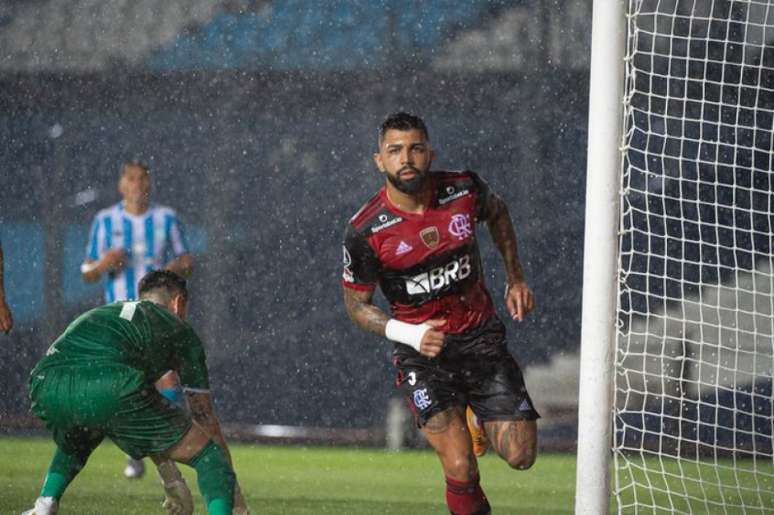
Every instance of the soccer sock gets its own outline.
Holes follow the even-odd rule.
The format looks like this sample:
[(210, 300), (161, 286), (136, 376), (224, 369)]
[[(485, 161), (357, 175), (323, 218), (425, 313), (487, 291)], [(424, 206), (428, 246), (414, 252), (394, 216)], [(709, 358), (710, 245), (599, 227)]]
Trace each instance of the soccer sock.
[(236, 480), (235, 475), (222, 447), (210, 440), (204, 447), (191, 461), (191, 466), (197, 471), (197, 480), (200, 491), (204, 498), (210, 515), (231, 515), (233, 504), (234, 487)]
[(487, 515), (491, 513), (491, 509), (484, 493), (479, 484), (479, 476), (468, 482), (461, 481), (446, 477), (446, 495), (447, 505), (452, 515)]
[(65, 452), (57, 446), (57, 448), (50, 465), (40, 494), (41, 497), (54, 497), (58, 501), (61, 497), (69, 484), (84, 466), (90, 453), (83, 453), (69, 454)]

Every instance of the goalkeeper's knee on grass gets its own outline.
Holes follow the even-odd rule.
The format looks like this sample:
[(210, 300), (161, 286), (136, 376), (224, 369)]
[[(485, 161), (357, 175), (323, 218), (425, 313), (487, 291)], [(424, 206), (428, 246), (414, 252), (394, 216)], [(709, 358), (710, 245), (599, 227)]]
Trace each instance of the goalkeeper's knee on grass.
[(235, 475), (222, 447), (211, 439), (198, 454), (191, 460), (190, 464), (196, 471), (199, 488), (205, 500), (209, 515), (232, 514), (234, 490), (236, 480)]

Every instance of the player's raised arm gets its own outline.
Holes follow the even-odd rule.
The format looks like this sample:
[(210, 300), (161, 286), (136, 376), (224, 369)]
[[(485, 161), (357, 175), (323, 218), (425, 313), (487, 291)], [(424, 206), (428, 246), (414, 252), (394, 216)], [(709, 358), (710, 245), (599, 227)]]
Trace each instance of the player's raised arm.
[(507, 278), (505, 297), (507, 309), (514, 320), (522, 321), (526, 315), (534, 309), (535, 305), (534, 294), (527, 284), (519, 257), (516, 237), (512, 221), (505, 203), (497, 194), (489, 192), (484, 197), (484, 210), (487, 215), (486, 220), (493, 241), (503, 259)]

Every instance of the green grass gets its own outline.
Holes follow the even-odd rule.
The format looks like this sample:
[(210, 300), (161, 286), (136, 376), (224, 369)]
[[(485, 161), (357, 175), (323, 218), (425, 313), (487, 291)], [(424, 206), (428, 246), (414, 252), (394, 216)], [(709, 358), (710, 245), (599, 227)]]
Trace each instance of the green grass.
[[(239, 480), (252, 514), (273, 514), (446, 514), (443, 476), (437, 459), (431, 451), (407, 451), (398, 453), (369, 449), (260, 446), (233, 444), (231, 448)], [(496, 514), (569, 514), (573, 512), (575, 477), (575, 457), (570, 455), (543, 454), (529, 472), (512, 471), (504, 462), (493, 456), (485, 456), (480, 462), (483, 486)], [(84, 470), (70, 486), (63, 499), (60, 515), (163, 514), (160, 505), (163, 495), (154, 470), (150, 470), (142, 480), (128, 481), (121, 476), (126, 459), (112, 443), (104, 443), (95, 452)], [(31, 506), (38, 492), (53, 450), (53, 442), (42, 438), (0, 438), (0, 515), (17, 514)], [(205, 513), (193, 471), (186, 467), (181, 467), (192, 490), (198, 514)]]

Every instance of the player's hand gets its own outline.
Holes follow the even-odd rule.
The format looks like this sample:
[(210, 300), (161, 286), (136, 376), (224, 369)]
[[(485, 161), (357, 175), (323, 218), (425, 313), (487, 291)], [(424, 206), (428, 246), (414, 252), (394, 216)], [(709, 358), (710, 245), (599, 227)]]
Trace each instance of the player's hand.
[(249, 515), (249, 511), (247, 507), (243, 496), (241, 492), (241, 489), (238, 483), (236, 483), (234, 489), (234, 493), (232, 515)]
[(0, 296), (0, 331), (7, 333), (12, 329), (13, 325), (13, 321), (11, 312), (4, 298)]
[(432, 358), (436, 357), (440, 353), (443, 348), (445, 334), (437, 329), (445, 324), (447, 320), (435, 319), (431, 319), (424, 322), (432, 327), (424, 333), (424, 334), (420, 343), (420, 354)]
[(127, 255), (125, 250), (121, 248), (116, 248), (114, 249), (109, 249), (100, 259), (102, 266), (109, 270), (119, 270), (125, 266), (127, 259)]
[(165, 499), (162, 506), (169, 515), (191, 515), (193, 512), (193, 502), (190, 490), (183, 479), (172, 481), (167, 483), (163, 483), (165, 494)]
[(535, 299), (533, 293), (525, 281), (521, 281), (506, 286), (505, 299), (507, 308), (513, 320), (523, 321), (524, 317), (534, 309), (535, 305)]

